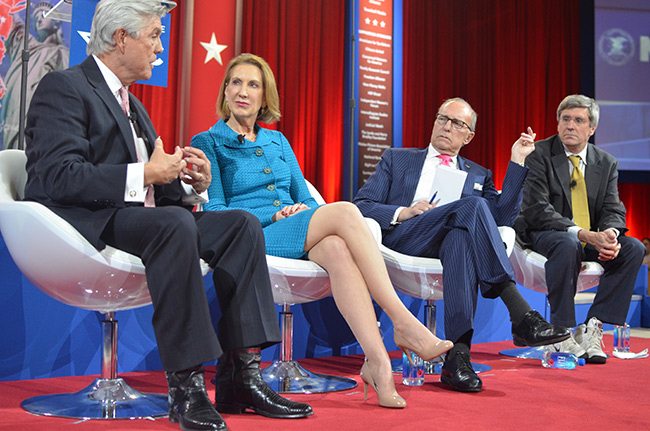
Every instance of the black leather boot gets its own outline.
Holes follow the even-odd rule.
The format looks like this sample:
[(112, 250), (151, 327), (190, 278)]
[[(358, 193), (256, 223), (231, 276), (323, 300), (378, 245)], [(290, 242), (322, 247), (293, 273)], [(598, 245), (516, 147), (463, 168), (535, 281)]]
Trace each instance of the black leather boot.
[(169, 389), (169, 420), (173, 423), (179, 423), (182, 431), (227, 431), (226, 423), (213, 406), (207, 394), (205, 387), (203, 365), (191, 369), (175, 372), (166, 372)]
[(260, 365), (261, 356), (259, 348), (247, 348), (224, 353), (217, 366), (216, 389), (215, 397), (217, 410), (222, 413), (241, 414), (247, 409), (252, 410), (261, 415), (273, 418), (302, 418), (313, 414), (312, 408), (307, 404), (293, 401), (283, 398), (270, 388), (264, 381), (261, 374)]

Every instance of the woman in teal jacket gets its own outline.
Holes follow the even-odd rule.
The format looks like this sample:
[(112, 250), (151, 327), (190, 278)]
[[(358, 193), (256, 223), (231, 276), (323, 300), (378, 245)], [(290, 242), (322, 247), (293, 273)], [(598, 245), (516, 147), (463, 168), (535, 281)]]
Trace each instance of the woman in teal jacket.
[(395, 342), (401, 349), (413, 351), (425, 360), (429, 360), (452, 348), (452, 342), (439, 339), (423, 326), (403, 304), (393, 289), (378, 247), (364, 219), (356, 206), (348, 201), (319, 206), (311, 196), (293, 151), (282, 133), (260, 127), (256, 121), (271, 123), (280, 119), (279, 99), (273, 73), (263, 59), (251, 54), (242, 54), (229, 62), (219, 95), (218, 109), (221, 119), (209, 130), (193, 137), (192, 146), (202, 149), (212, 164), (212, 182), (208, 189), (209, 201), (205, 206), (205, 210), (244, 209), (260, 218), (264, 230), (267, 254), (292, 258), (307, 258), (319, 264), (328, 272), (335, 301), (367, 357), (360, 372), (366, 392), (368, 383), (377, 392), (379, 406), (403, 409), (407, 404), (396, 392), (389, 358), (377, 326), (371, 295), (393, 321)]

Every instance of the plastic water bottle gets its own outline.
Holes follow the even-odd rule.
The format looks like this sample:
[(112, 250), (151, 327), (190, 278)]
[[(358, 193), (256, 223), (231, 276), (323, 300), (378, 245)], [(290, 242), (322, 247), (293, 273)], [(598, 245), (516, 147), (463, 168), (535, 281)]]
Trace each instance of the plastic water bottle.
[(629, 324), (625, 323), (624, 325), (614, 325), (614, 337), (613, 350), (620, 352), (630, 352), (630, 328)]
[(409, 355), (414, 363), (412, 365), (406, 353), (403, 353), (402, 378), (403, 384), (407, 386), (420, 386), (424, 384), (424, 361), (414, 353), (410, 351)]
[(553, 352), (547, 351), (543, 353), (542, 364), (544, 367), (553, 368), (570, 369), (574, 369), (578, 365), (584, 365), (586, 361), (582, 358), (578, 358), (573, 354), (561, 352)]

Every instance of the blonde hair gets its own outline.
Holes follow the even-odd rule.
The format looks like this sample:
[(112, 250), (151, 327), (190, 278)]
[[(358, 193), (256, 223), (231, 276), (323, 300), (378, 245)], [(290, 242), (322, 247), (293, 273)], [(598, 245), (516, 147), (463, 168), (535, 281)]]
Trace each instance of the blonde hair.
[(232, 76), (232, 72), (235, 67), (242, 64), (249, 64), (257, 67), (261, 70), (263, 84), (264, 96), (266, 102), (266, 106), (261, 108), (257, 116), (257, 120), (269, 124), (278, 121), (281, 117), (279, 102), (279, 97), (275, 79), (272, 71), (267, 62), (260, 57), (249, 53), (243, 53), (229, 61), (219, 92), (217, 104), (217, 111), (219, 116), (224, 120), (230, 118), (231, 112), (225, 100), (225, 90)]

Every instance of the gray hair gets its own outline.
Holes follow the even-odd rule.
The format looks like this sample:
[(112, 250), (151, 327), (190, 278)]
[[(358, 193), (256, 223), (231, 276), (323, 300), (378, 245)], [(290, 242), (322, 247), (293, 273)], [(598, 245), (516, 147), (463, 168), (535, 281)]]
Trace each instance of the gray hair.
[(470, 131), (474, 132), (476, 127), (477, 119), (477, 114), (468, 102), (462, 98), (458, 97), (454, 97), (446, 100), (439, 106), (438, 112), (446, 105), (453, 102), (458, 102), (466, 105), (470, 109), (471, 113)]
[(557, 120), (560, 121), (561, 114), (565, 109), (580, 108), (587, 108), (589, 121), (591, 127), (597, 126), (599, 121), (599, 106), (595, 100), (586, 96), (577, 94), (566, 96), (559, 105), (557, 111)]
[(87, 55), (93, 54), (97, 56), (107, 53), (113, 50), (116, 44), (112, 37), (119, 28), (124, 28), (132, 38), (138, 38), (141, 30), (154, 18), (161, 18), (175, 7), (176, 3), (172, 1), (150, 0), (101, 0), (96, 7), (91, 29), (90, 39), (87, 48)]

